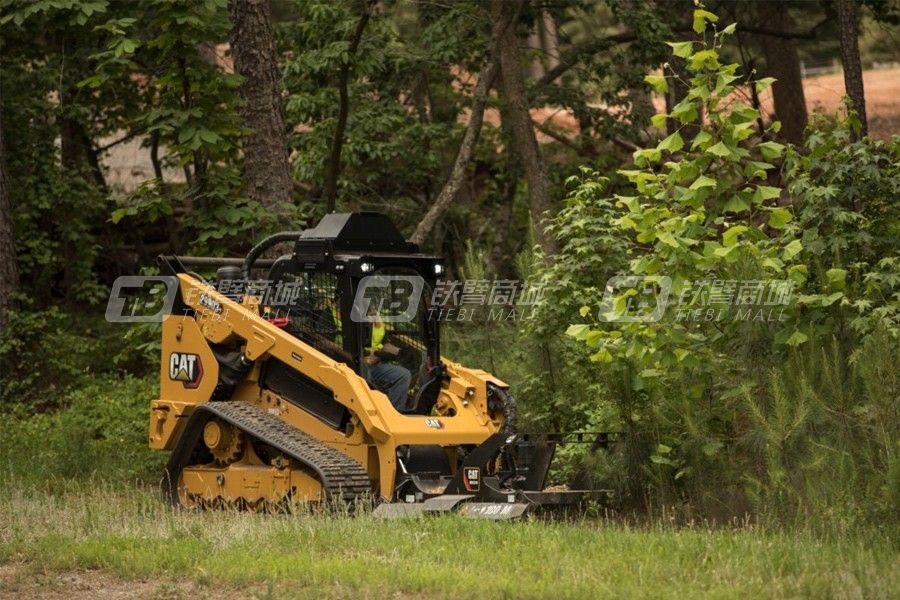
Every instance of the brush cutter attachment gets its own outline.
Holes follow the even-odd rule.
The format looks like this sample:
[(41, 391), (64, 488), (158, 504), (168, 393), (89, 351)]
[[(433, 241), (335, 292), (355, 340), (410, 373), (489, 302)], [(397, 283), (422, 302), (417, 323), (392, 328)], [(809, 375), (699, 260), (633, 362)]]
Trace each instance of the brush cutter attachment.
[(398, 452), (398, 462), (405, 471), (398, 479), (396, 502), (380, 504), (373, 513), (378, 517), (397, 518), (451, 512), (474, 518), (513, 519), (529, 513), (564, 512), (583, 509), (587, 504), (605, 502), (609, 493), (604, 490), (580, 490), (561, 486), (545, 489), (545, 482), (558, 443), (592, 443), (592, 449), (605, 448), (609, 437), (604, 433), (547, 434), (533, 435), (496, 433), (464, 455), (454, 475), (444, 474), (446, 465), (441, 462), (442, 449), (418, 450), (420, 464), (424, 454), (431, 453), (432, 466), (438, 469), (407, 472), (405, 462), (413, 458), (409, 447)]

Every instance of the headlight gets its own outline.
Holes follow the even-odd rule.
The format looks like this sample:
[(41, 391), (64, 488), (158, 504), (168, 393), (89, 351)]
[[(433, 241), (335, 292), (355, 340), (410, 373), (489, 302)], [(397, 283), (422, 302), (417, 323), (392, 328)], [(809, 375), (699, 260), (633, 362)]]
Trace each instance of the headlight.
[(437, 262), (434, 266), (434, 271), (435, 275), (442, 275), (444, 271), (444, 265)]
[(364, 273), (369, 273), (373, 271), (375, 266), (371, 263), (365, 262), (360, 264), (360, 270)]

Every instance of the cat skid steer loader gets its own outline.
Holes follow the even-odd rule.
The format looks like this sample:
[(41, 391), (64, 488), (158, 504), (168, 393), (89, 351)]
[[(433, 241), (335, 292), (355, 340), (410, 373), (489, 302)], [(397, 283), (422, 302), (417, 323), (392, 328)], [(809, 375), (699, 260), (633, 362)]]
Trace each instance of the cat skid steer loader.
[[(174, 306), (163, 322), (160, 397), (151, 404), (149, 446), (171, 452), (162, 483), (164, 497), (177, 505), (199, 508), (233, 507), (250, 510), (272, 510), (300, 503), (340, 502), (353, 506), (368, 497), (380, 502), (374, 514), (389, 517), (452, 511), (475, 517), (514, 518), (541, 507), (570, 507), (605, 497), (605, 492), (566, 489), (543, 490), (556, 445), (570, 439), (560, 434), (526, 435), (516, 431), (516, 406), (505, 382), (484, 371), (459, 365), (440, 356), (440, 314), (431, 304), (434, 287), (445, 269), (440, 258), (420, 253), (383, 214), (363, 213), (327, 215), (314, 229), (272, 235), (255, 246), (244, 259), (161, 256), (158, 262), (179, 282)], [(267, 251), (288, 241), (294, 250), (276, 259), (259, 258)], [(191, 266), (218, 266), (215, 282), (187, 270)], [(262, 266), (268, 269), (262, 280), (251, 279)], [(604, 442), (578, 434), (578, 441)]]

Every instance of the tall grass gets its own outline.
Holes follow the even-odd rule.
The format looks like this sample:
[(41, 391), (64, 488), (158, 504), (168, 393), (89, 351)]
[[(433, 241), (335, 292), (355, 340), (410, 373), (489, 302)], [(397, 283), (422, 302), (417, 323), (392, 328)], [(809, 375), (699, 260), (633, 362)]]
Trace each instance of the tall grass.
[(110, 482), (126, 482), (158, 480), (165, 457), (163, 453), (150, 450), (146, 443), (150, 401), (158, 394), (156, 379), (106, 375), (84, 378), (75, 385), (58, 393), (53, 403), (60, 408), (56, 411), (37, 413), (29, 405), (6, 405), (4, 414), (0, 421), (0, 479), (14, 478), (19, 481), (39, 483), (49, 479), (82, 479), (98, 477)]
[(124, 578), (187, 579), (238, 586), (270, 581), (278, 597), (384, 597), (392, 594), (442, 598), (593, 598), (605, 596), (637, 598), (788, 597), (823, 598), (890, 597), (900, 584), (896, 547), (881, 533), (829, 541), (804, 532), (769, 531), (756, 528), (669, 527), (663, 524), (632, 528), (603, 520), (495, 522), (466, 520), (452, 516), (386, 522), (366, 515), (356, 517), (298, 514), (279, 517), (226, 512), (196, 513), (170, 510), (152, 492), (96, 482), (58, 482), (36, 487), (12, 481), (0, 491), (0, 562), (19, 561), (49, 569), (100, 568)]

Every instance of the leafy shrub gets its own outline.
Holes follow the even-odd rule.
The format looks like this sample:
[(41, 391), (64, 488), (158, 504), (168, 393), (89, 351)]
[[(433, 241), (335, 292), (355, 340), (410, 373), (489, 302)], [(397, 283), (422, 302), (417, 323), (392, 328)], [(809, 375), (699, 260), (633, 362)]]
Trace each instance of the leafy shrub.
[(63, 393), (59, 401), (60, 408), (57, 412), (34, 413), (26, 406), (10, 407), (0, 423), (0, 472), (24, 481), (45, 483), (56, 478), (96, 478), (112, 481), (155, 480), (161, 471), (162, 454), (148, 449), (146, 434), (149, 417), (149, 402), (157, 393), (155, 380), (103, 375), (83, 380)]
[[(850, 123), (811, 132), (805, 154), (766, 139), (779, 125), (757, 131), (758, 111), (731, 98), (738, 67), (719, 63), (721, 41), (734, 27), (716, 28), (717, 17), (700, 8), (693, 19), (702, 41), (670, 44), (690, 72), (687, 96), (667, 114), (655, 117), (657, 127), (672, 119), (680, 128), (653, 147), (634, 152), (635, 168), (619, 171), (632, 185), (631, 191), (608, 191), (609, 180), (585, 170), (553, 226), (564, 245), (559, 261), (543, 273), (560, 292), (540, 318), (538, 332), (585, 318), (568, 329), (569, 336), (583, 343), (595, 365), (582, 384), (594, 397), (593, 407), (584, 411), (618, 423), (620, 442), (609, 454), (592, 458), (594, 475), (619, 492), (619, 506), (654, 510), (672, 503), (712, 518), (738, 516), (753, 508), (776, 521), (811, 518), (871, 520), (897, 516), (897, 437), (900, 427), (896, 398), (898, 281), (897, 229), (898, 144), (848, 140)], [(611, 290), (611, 302), (600, 302), (608, 277), (623, 273), (654, 283), (670, 278), (671, 296), (679, 299), (695, 280), (784, 280), (798, 287), (783, 322), (765, 323), (729, 319), (707, 322), (666, 318), (659, 321), (611, 322), (641, 291), (630, 284)], [(673, 74), (646, 78), (659, 92), (665, 91)], [(768, 78), (755, 83), (759, 92), (773, 82)]]
[(155, 370), (157, 364), (159, 329), (157, 325), (131, 326), (123, 333), (123, 325), (107, 323), (100, 315), (64, 311), (56, 306), (43, 311), (18, 311), (9, 313), (8, 328), (0, 336), (0, 363), (3, 367), (3, 376), (0, 380), (0, 405), (15, 403), (26, 405), (33, 410), (48, 410), (59, 406), (65, 391), (97, 376), (126, 371), (140, 375)]
[(857, 141), (851, 140), (851, 129), (858, 125), (852, 115), (849, 120), (824, 129), (811, 131), (803, 153), (793, 149), (788, 152), (785, 171), (798, 219), (785, 231), (788, 236), (800, 238), (803, 248), (800, 257), (810, 270), (799, 304), (803, 310), (797, 317), (805, 338), (827, 337), (846, 323), (853, 332), (864, 335), (883, 327), (896, 338), (900, 335), (900, 203), (900, 136), (889, 143), (864, 138)]

